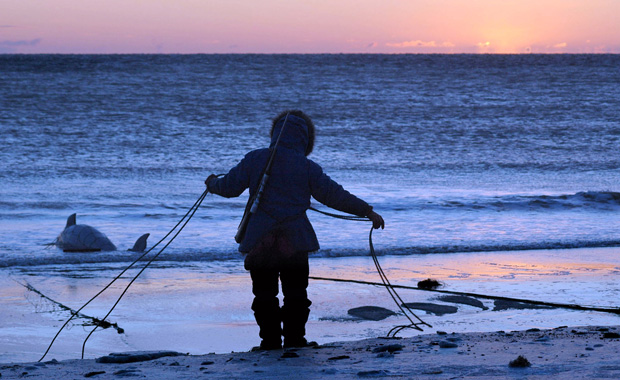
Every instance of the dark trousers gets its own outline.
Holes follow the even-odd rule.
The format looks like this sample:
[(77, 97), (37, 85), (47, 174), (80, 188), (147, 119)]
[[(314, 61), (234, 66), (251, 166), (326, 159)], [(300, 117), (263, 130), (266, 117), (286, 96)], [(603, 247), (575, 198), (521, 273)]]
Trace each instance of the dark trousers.
[[(259, 335), (264, 341), (274, 343), (281, 342), (281, 337), (284, 336), (285, 341), (295, 342), (303, 339), (305, 335), (305, 325), (309, 316), (311, 302), (307, 297), (307, 291), (309, 271), (308, 256), (307, 252), (297, 252), (289, 257), (280, 259), (276, 267), (254, 268), (250, 270), (252, 281), (252, 290), (255, 297), (252, 306), (257, 323), (260, 329)], [(277, 297), (279, 290), (279, 279), (282, 285), (283, 303), (281, 309)]]

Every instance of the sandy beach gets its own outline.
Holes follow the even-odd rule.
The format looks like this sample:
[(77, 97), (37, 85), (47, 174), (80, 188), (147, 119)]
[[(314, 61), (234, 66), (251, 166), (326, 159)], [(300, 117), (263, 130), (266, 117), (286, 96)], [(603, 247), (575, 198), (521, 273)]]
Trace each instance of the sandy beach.
[[(568, 378), (619, 378), (620, 370), (618, 314), (592, 311), (503, 305), (489, 298), (468, 304), (446, 298), (442, 294), (412, 289), (398, 289), (406, 303), (439, 306), (446, 312), (415, 310), (430, 326), (423, 331), (403, 330), (397, 339), (382, 338), (393, 327), (407, 321), (397, 313), (381, 320), (359, 319), (348, 311), (369, 305), (398, 312), (384, 288), (362, 284), (312, 280), (309, 290), (313, 303), (307, 338), (319, 342), (319, 347), (284, 351), (248, 352), (259, 340), (249, 305), (251, 301), (249, 277), (238, 263), (157, 263), (134, 286), (109, 319), (125, 330), (122, 335), (111, 329), (99, 330), (87, 343), (84, 360), (79, 359), (82, 342), (92, 327), (87, 319), (79, 318), (64, 331), (41, 363), (36, 362), (69, 314), (22, 285), (26, 282), (51, 298), (76, 309), (117, 272), (121, 264), (92, 264), (77, 266), (40, 266), (4, 269), (0, 297), (6, 306), (0, 314), (0, 374), (5, 378), (59, 379), (140, 377), (151, 378), (364, 378), (368, 377), (425, 378)], [(617, 308), (617, 248), (527, 251), (432, 255), (414, 257), (381, 256), (383, 266), (393, 284), (415, 286), (418, 280), (431, 276), (444, 282), (440, 289), (607, 308)], [(311, 276), (378, 281), (369, 258), (311, 259)], [(84, 311), (85, 315), (102, 316), (123, 286), (119, 286)], [(126, 353), (113, 356), (131, 363), (99, 363), (111, 353)], [(521, 355), (531, 366), (512, 368), (509, 364)]]
[(407, 379), (488, 379), (517, 378), (540, 379), (616, 379), (620, 377), (620, 327), (591, 327), (560, 327), (549, 330), (530, 329), (526, 331), (482, 333), (463, 333), (442, 332), (401, 339), (372, 339), (324, 344), (314, 348), (293, 349), (255, 352), (234, 352), (227, 354), (190, 355), (173, 351), (116, 353), (95, 359), (57, 361), (53, 359), (40, 363), (0, 364), (2, 379), (78, 379), (82, 378), (111, 379), (134, 377), (157, 379), (192, 379), (197, 378), (220, 379), (271, 379), (281, 378), (314, 379), (402, 378)]

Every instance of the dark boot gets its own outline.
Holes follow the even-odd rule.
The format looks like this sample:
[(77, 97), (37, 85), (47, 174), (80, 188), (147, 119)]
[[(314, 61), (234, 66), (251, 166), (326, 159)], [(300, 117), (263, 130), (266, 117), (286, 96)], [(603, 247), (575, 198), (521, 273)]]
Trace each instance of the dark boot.
[(281, 311), (278, 304), (278, 299), (275, 297), (266, 302), (258, 297), (256, 297), (253, 303), (252, 307), (256, 321), (259, 327), (259, 335), (262, 340), (258, 349), (263, 350), (272, 350), (282, 348), (282, 336), (281, 315)]
[(265, 351), (282, 349), (282, 345), (280, 341), (279, 343), (270, 342), (263, 340), (259, 346), (255, 346), (250, 350), (254, 352), (257, 351)]
[(258, 349), (272, 350), (281, 348), (282, 340), (281, 311), (279, 306), (278, 293), (278, 272), (266, 270), (250, 270), (253, 287), (252, 291), (255, 297), (251, 307), (254, 312), (255, 318), (260, 330), (259, 335), (262, 340), (261, 344)]
[(311, 301), (304, 299), (299, 299), (291, 300), (285, 298), (285, 303), (282, 309), (283, 332), (285, 348), (300, 347), (316, 346), (316, 342), (308, 343), (305, 338), (305, 325), (309, 316)]

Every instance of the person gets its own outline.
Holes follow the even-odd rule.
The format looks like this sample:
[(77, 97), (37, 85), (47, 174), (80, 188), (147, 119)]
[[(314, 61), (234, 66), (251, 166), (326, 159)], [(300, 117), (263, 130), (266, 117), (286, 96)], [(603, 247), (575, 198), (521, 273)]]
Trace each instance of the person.
[[(307, 296), (309, 270), (308, 253), (319, 250), (319, 243), (314, 230), (306, 215), (312, 197), (330, 208), (370, 219), (374, 228), (384, 228), (384, 220), (369, 204), (350, 193), (324, 173), (321, 166), (306, 157), (313, 151), (315, 136), (315, 127), (309, 116), (298, 110), (290, 110), (281, 113), (273, 120), (270, 133), (271, 141), (270, 148), (258, 149), (247, 153), (243, 159), (225, 175), (221, 177), (212, 174), (204, 181), (209, 192), (225, 197), (237, 197), (249, 188), (250, 200), (256, 195), (267, 163), (275, 149), (271, 172), (259, 202), (258, 208), (251, 216), (244, 236), (239, 245), (239, 251), (246, 254), (245, 267), (250, 272), (254, 299), (251, 307), (258, 325), (261, 344), (254, 349), (269, 350), (282, 348), (282, 336), (284, 348), (303, 347), (317, 344), (306, 342), (305, 327), (309, 315), (311, 302)], [(278, 276), (281, 282), (283, 297), (283, 307), (279, 307), (278, 292)]]

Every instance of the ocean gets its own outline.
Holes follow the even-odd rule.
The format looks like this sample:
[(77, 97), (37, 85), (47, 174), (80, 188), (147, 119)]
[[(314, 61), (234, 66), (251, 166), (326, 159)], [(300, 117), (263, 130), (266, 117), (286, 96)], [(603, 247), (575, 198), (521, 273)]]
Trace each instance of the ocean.
[[(210, 173), (226, 173), (250, 150), (268, 146), (271, 119), (285, 109), (301, 109), (313, 118), (317, 129), (315, 149), (310, 156), (337, 182), (372, 205), (385, 219), (386, 229), (373, 232), (373, 243), (393, 282), (413, 285), (433, 273), (451, 280), (456, 289), (540, 298), (556, 297), (555, 301), (616, 306), (620, 211), (620, 55), (233, 55), (0, 55), (0, 270), (21, 284), (31, 280), (36, 288), (77, 308), (138, 255), (128, 250), (139, 236), (149, 232), (149, 248), (173, 228), (204, 191), (204, 180)], [(185, 229), (158, 258), (126, 310), (113, 317), (145, 333), (139, 338), (122, 338), (127, 348), (150, 348), (152, 323), (166, 325), (172, 318), (165, 306), (151, 300), (176, 303), (186, 313), (179, 326), (197, 322), (205, 315), (220, 327), (208, 331), (238, 331), (236, 336), (255, 336), (250, 307), (251, 295), (234, 238), (248, 194), (230, 200), (209, 194)], [(307, 211), (322, 248), (311, 256), (316, 275), (378, 280), (368, 256), (368, 223), (345, 221)], [(0, 313), (0, 342), (8, 348), (0, 357), (8, 360), (40, 354), (63, 318), (69, 317), (55, 307), (43, 307), (15, 283), (19, 290), (0, 292), (0, 303), (30, 316), (26, 327), (15, 314)], [(311, 323), (329, 339), (376, 336), (386, 325), (365, 328), (339, 327), (347, 308), (322, 297), (330, 293), (349, 307), (356, 306), (346, 285), (315, 285), (327, 293), (315, 294)], [(78, 223), (94, 226), (110, 238), (119, 251), (91, 253), (65, 252), (51, 245), (74, 212)], [(467, 319), (453, 325), (463, 329), (506, 328), (501, 324)], [(394, 309), (378, 295), (360, 290), (360, 299)], [(208, 348), (220, 352), (241, 347), (224, 338)], [(214, 303), (210, 310), (194, 309), (203, 290)], [(94, 351), (100, 353), (118, 346), (120, 342), (110, 338)], [(150, 321), (129, 306), (137, 304), (152, 311)], [(519, 319), (521, 327), (540, 326), (526, 314)], [(171, 329), (167, 349), (175, 346), (178, 331)], [(75, 358), (75, 346), (58, 355)], [(105, 315), (105, 305), (92, 314)], [(577, 323), (573, 312), (566, 323)], [(332, 211), (314, 201), (316, 208)], [(32, 325), (45, 326), (32, 333)], [(559, 321), (550, 313), (547, 321)], [(39, 314), (41, 307), (52, 314)]]
[[(312, 117), (317, 127), (317, 142), (311, 158), (344, 187), (368, 202), (386, 219), (386, 228), (374, 237), (380, 254), (416, 255), (422, 253), (611, 246), (620, 246), (620, 122), (620, 55), (74, 55), (4, 55), (0, 57), (0, 182), (0, 267), (93, 261), (125, 261), (132, 243), (143, 233), (150, 233), (151, 244), (170, 230), (204, 190), (203, 180), (211, 173), (226, 173), (247, 151), (267, 146), (271, 118), (284, 109), (302, 109)], [(233, 239), (248, 193), (231, 200), (209, 195), (192, 221), (161, 259), (178, 261), (239, 259)], [(319, 256), (367, 255), (367, 225), (331, 219), (309, 212), (322, 246)], [(55, 240), (71, 213), (77, 213), (77, 222), (97, 227), (122, 250), (109, 254), (67, 254), (44, 245)]]

